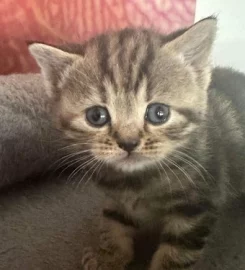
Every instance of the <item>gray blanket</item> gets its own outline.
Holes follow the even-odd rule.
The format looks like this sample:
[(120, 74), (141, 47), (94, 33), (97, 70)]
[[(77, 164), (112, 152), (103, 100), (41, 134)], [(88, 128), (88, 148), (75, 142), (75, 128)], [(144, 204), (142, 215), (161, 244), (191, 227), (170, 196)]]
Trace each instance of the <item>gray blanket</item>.
[[(82, 249), (83, 246), (92, 245), (96, 246), (98, 217), (103, 196), (96, 188), (91, 185), (85, 188), (82, 184), (78, 189), (76, 184), (67, 184), (65, 179), (53, 179), (49, 178), (44, 182), (31, 183), (23, 185), (10, 189), (3, 190), (0, 196), (0, 230), (1, 234), (0, 249), (0, 269), (5, 270), (21, 269), (26, 270), (33, 269), (46, 270), (50, 269), (55, 270), (63, 269), (68, 270), (72, 270), (81, 269), (80, 264)], [(229, 204), (221, 215), (215, 231), (203, 261), (196, 269), (203, 270), (222, 270), (235, 269), (233, 270), (245, 269), (245, 233), (244, 229), (245, 219), (245, 197), (241, 197)], [(130, 267), (132, 269), (144, 270), (144, 266), (135, 264)]]

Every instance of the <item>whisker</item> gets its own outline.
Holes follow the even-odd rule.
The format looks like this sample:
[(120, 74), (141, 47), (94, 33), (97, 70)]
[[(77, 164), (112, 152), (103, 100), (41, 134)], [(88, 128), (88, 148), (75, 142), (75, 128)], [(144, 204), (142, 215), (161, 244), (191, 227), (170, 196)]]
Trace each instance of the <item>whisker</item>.
[(198, 167), (196, 166), (191, 162), (184, 158), (179, 155), (177, 155), (174, 153), (173, 153), (177, 159), (181, 160), (182, 161), (186, 164), (188, 165), (196, 171), (201, 177), (205, 183), (206, 184), (208, 185), (208, 182), (207, 181)]
[(91, 158), (91, 155), (88, 156), (87, 156), (80, 158), (80, 157), (69, 161), (69, 162), (63, 164), (62, 166), (64, 166), (64, 167), (60, 173), (59, 176), (63, 174), (67, 169), (74, 166), (75, 164), (80, 163), (85, 160)]
[[(179, 177), (174, 171), (175, 170), (172, 170), (170, 166), (162, 160), (161, 162), (168, 168), (168, 170), (172, 172), (172, 173), (178, 181), (185, 195), (187, 202), (188, 200), (188, 198), (184, 187)], [(166, 161), (171, 163), (167, 158)]]
[(72, 149), (77, 146), (85, 146), (90, 145), (94, 142), (87, 142), (85, 143), (75, 143), (68, 145), (65, 146), (58, 149), (58, 151), (63, 151), (67, 149)]
[[(171, 198), (172, 196), (172, 192), (171, 181), (168, 175), (166, 170), (165, 170), (164, 166), (162, 166), (161, 162), (156, 160), (157, 159), (154, 159), (156, 163), (156, 164), (161, 165), (159, 166), (163, 169), (164, 173), (166, 176), (168, 182), (169, 188), (170, 194), (171, 192)], [(162, 178), (162, 173), (161, 175), (161, 180)], [(157, 165), (158, 171), (159, 169)]]
[(207, 175), (211, 180), (215, 181), (214, 177), (210, 174), (204, 166), (191, 156), (188, 154), (182, 151), (175, 150), (175, 152), (179, 152), (178, 153), (185, 156), (190, 159), (194, 162), (195, 162), (195, 164), (201, 168)]
[(187, 172), (174, 161), (171, 159), (170, 158), (166, 159), (166, 160), (176, 167), (176, 168), (182, 172), (189, 181), (191, 183), (196, 187), (197, 187), (195, 183)]
[[(83, 180), (93, 168), (97, 167), (97, 166), (100, 161), (101, 160), (95, 159), (96, 161), (86, 172), (79, 181), (76, 188), (77, 189), (80, 185)], [(89, 181), (89, 180), (90, 179), (86, 180)]]
[(68, 184), (70, 182), (72, 178), (76, 176), (80, 171), (87, 167), (91, 164), (96, 160), (96, 157), (93, 157), (90, 159), (84, 163), (83, 163), (74, 170), (70, 175), (67, 180)]
[[(72, 153), (71, 153), (60, 158), (50, 165), (49, 169), (51, 169), (55, 167), (57, 165), (59, 166), (55, 169), (58, 169), (62, 167), (65, 163), (67, 161), (70, 159), (71, 159), (77, 156), (85, 153), (89, 153), (91, 151), (89, 150), (83, 150), (81, 151), (76, 152)], [(62, 163), (59, 163), (60, 162)]]
[(88, 179), (84, 184), (84, 187), (86, 187), (86, 186), (92, 178), (94, 173), (96, 172), (96, 169), (98, 173), (97, 172), (97, 176), (98, 178), (98, 174), (102, 167), (104, 162), (105, 161), (99, 160), (99, 162), (95, 163), (99, 166), (95, 166), (95, 167), (92, 173)]

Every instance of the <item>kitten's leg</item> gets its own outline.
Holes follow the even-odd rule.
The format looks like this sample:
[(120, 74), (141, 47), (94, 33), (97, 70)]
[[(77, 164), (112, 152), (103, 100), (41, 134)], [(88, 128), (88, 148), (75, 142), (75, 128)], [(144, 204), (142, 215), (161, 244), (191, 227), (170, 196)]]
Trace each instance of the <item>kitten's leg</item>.
[(209, 203), (205, 204), (193, 205), (188, 204), (175, 206), (168, 215), (164, 218), (159, 248), (157, 250), (154, 255), (151, 263), (150, 270), (181, 270), (179, 269), (191, 270), (202, 255), (205, 244), (213, 224), (215, 220), (215, 216), (213, 212), (209, 211), (210, 207)]
[(103, 216), (101, 221), (100, 238), (100, 244), (98, 249), (95, 253), (90, 249), (85, 249), (85, 251), (82, 262), (83, 268), (85, 270), (123, 270), (127, 264), (131, 262), (133, 258), (133, 239), (136, 229), (132, 223), (122, 215), (114, 208), (105, 208), (103, 211)]

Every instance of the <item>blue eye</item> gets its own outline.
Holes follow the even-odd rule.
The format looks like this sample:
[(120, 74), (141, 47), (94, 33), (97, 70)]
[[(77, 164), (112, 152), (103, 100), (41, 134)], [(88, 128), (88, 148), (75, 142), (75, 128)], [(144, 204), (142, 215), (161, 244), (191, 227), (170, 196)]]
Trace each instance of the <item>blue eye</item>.
[(107, 124), (110, 120), (110, 116), (108, 111), (106, 108), (99, 106), (95, 106), (88, 109), (87, 108), (86, 114), (86, 118), (88, 122), (92, 125), (96, 127), (101, 127)]
[(149, 105), (148, 105), (145, 116), (145, 119), (150, 123), (154, 125), (160, 125), (164, 123), (168, 120), (170, 113), (169, 106), (166, 105), (161, 103), (153, 103)]

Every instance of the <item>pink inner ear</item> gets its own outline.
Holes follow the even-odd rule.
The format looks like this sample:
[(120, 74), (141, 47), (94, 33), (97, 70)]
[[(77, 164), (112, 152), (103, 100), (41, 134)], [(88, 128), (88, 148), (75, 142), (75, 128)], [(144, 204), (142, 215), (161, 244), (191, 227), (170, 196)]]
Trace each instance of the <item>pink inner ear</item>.
[(1, 61), (0, 70), (0, 74), (6, 74), (16, 72), (29, 72), (38, 70), (36, 64), (29, 54), (26, 44), (27, 40), (40, 41), (50, 43), (73, 42), (80, 42), (106, 30), (111, 29), (120, 29), (129, 26), (135, 26), (152, 27), (166, 33), (170, 32), (178, 28), (192, 24), (194, 20), (195, 8), (196, 0), (144, 0), (140, 1), (136, 0), (74, 0), (70, 1), (64, 0), (46, 0), (40, 1), (18, 0), (4, 1), (4, 4), (0, 4), (0, 41), (0, 57)]

